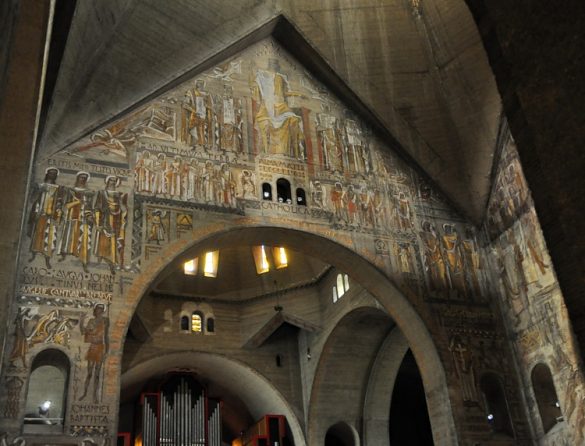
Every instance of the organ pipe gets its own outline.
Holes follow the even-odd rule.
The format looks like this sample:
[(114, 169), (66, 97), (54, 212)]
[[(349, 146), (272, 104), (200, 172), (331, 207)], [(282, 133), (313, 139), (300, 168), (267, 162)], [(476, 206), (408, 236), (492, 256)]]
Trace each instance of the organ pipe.
[(141, 416), (141, 423), (139, 427), (139, 434), (142, 438), (142, 446), (221, 446), (221, 419), (220, 402), (207, 397), (205, 388), (195, 381), (191, 375), (173, 374), (162, 385), (157, 393), (144, 393), (141, 398), (142, 407), (140, 412)]

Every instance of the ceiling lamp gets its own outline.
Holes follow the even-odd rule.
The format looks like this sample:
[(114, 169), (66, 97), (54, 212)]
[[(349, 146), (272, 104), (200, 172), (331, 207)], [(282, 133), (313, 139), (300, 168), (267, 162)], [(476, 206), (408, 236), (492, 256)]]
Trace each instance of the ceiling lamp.
[(268, 272), (270, 268), (267, 257), (265, 245), (261, 245), (259, 246), (253, 246), (252, 249), (257, 274), (262, 274)]
[(190, 275), (194, 276), (197, 275), (198, 267), (198, 258), (194, 258), (184, 263), (184, 274), (186, 275)]
[(288, 259), (286, 251), (284, 247), (273, 247), (273, 255), (276, 269), (279, 269), (284, 268), (288, 266)]
[(204, 268), (203, 272), (205, 277), (210, 277), (214, 278), (217, 277), (218, 266), (219, 256), (219, 251), (212, 251), (206, 253), (204, 259)]

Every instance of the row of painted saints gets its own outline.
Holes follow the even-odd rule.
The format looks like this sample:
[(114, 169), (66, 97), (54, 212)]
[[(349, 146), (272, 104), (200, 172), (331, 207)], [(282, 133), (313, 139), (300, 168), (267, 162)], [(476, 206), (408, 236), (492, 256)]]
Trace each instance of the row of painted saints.
[(108, 175), (105, 179), (105, 186), (103, 190), (96, 191), (88, 189), (89, 173), (83, 171), (77, 172), (74, 187), (67, 187), (57, 184), (59, 170), (55, 168), (47, 168), (45, 174), (44, 181), (37, 186), (33, 195), (28, 230), (31, 241), (30, 249), (32, 253), (31, 262), (39, 255), (44, 258), (47, 267), (51, 268), (51, 259), (55, 256), (59, 256), (59, 261), (64, 261), (68, 255), (77, 258), (86, 272), (91, 259), (107, 263), (112, 271), (123, 266), (124, 261), (125, 232), (127, 216), (127, 194), (116, 190), (122, 180), (118, 177)]
[(529, 208), (528, 197), (528, 187), (525, 181), (518, 158), (513, 152), (505, 151), (500, 172), (495, 182), (494, 192), (494, 196), (489, 205), (487, 214), (488, 222), (488, 229), (491, 240), (497, 236), (512, 225), (517, 218)]
[(256, 197), (255, 174), (249, 170), (242, 171), (238, 179), (236, 179), (229, 165), (224, 163), (217, 167), (211, 160), (201, 163), (194, 159), (185, 159), (179, 156), (167, 157), (163, 152), (153, 156), (148, 150), (138, 153), (135, 168), (135, 190), (140, 194), (153, 195), (165, 198), (186, 201), (194, 201), (231, 207), (236, 207), (236, 198), (237, 180), (240, 183), (241, 197), (246, 198), (252, 198)]
[(424, 268), (429, 281), (429, 288), (432, 295), (441, 294), (446, 290), (456, 290), (458, 297), (481, 297), (481, 268), (479, 251), (474, 233), (471, 228), (466, 228), (464, 236), (460, 235), (455, 226), (449, 223), (443, 223), (441, 232), (437, 230), (433, 221), (423, 220), (419, 236), (422, 243), (424, 263)]

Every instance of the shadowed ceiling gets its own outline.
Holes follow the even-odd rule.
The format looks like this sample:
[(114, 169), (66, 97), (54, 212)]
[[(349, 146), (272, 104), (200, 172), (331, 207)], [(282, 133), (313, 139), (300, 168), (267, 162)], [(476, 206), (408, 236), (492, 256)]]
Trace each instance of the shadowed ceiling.
[(246, 0), (230, 1), (176, 0), (169, 2), (154, 0), (102, 0), (98, 2), (78, 1), (44, 128), (39, 150), (45, 154), (52, 153), (85, 136), (107, 121), (256, 30), (279, 14), (284, 14), (302, 35), (397, 140), (407, 154), (417, 162), (461, 211), (478, 224), (483, 216), (490, 188), (492, 164), (501, 106), (494, 79), (475, 24), (463, 0)]

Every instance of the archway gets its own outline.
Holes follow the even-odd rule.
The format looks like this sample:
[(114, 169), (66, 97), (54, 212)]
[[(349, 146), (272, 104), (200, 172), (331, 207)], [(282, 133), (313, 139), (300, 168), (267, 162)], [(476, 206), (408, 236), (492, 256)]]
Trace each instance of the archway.
[[(290, 246), (322, 260), (340, 270), (353, 272), (351, 277), (376, 298), (381, 306), (380, 313), (387, 313), (401, 330), (413, 352), (420, 369), (424, 384), (435, 441), (457, 444), (452, 412), (444, 409), (450, 406), (448, 387), (443, 367), (429, 331), (408, 300), (398, 291), (385, 274), (373, 265), (374, 257), (366, 258), (368, 252), (360, 251), (361, 255), (356, 254), (356, 249), (351, 239), (333, 240), (327, 237), (336, 237), (335, 233), (316, 234), (311, 232), (275, 227), (262, 227), (252, 226), (226, 227), (226, 224), (206, 226), (193, 231), (193, 240), (187, 243), (183, 240), (170, 244), (151, 262), (144, 266), (139, 280), (135, 280), (125, 293), (127, 306), (124, 310), (117, 313), (116, 328), (111, 343), (112, 351), (121, 355), (124, 337), (127, 331), (132, 317), (141, 299), (152, 287), (156, 280), (169, 274), (197, 253), (219, 249), (226, 246), (236, 246), (260, 244)], [(111, 388), (118, 388), (118, 384), (110, 384)], [(120, 362), (115, 359), (114, 364), (119, 366)], [(174, 259), (168, 263), (167, 259)]]
[(347, 424), (343, 422), (339, 422), (331, 426), (327, 431), (325, 437), (325, 446), (358, 446), (358, 443), (356, 441), (356, 434), (354, 429), (353, 429)]
[(302, 427), (297, 414), (275, 387), (263, 376), (257, 371), (240, 362), (222, 355), (205, 352), (197, 352), (183, 351), (155, 357), (141, 363), (125, 372), (122, 376), (121, 388), (125, 392), (127, 400), (132, 400), (134, 396), (138, 395), (144, 383), (151, 379), (173, 370), (186, 371), (195, 374), (202, 383), (209, 384), (229, 400), (228, 410), (232, 411), (228, 416), (227, 422), (234, 431), (244, 421), (254, 421), (268, 413), (281, 414), (286, 417), (295, 445), (304, 446), (305, 442)]
[(417, 365), (412, 354), (409, 349), (404, 356), (396, 376), (391, 402), (389, 424), (389, 437), (391, 446), (403, 446), (414, 444), (421, 446), (432, 446), (433, 442), (426, 405), (423, 385)]

